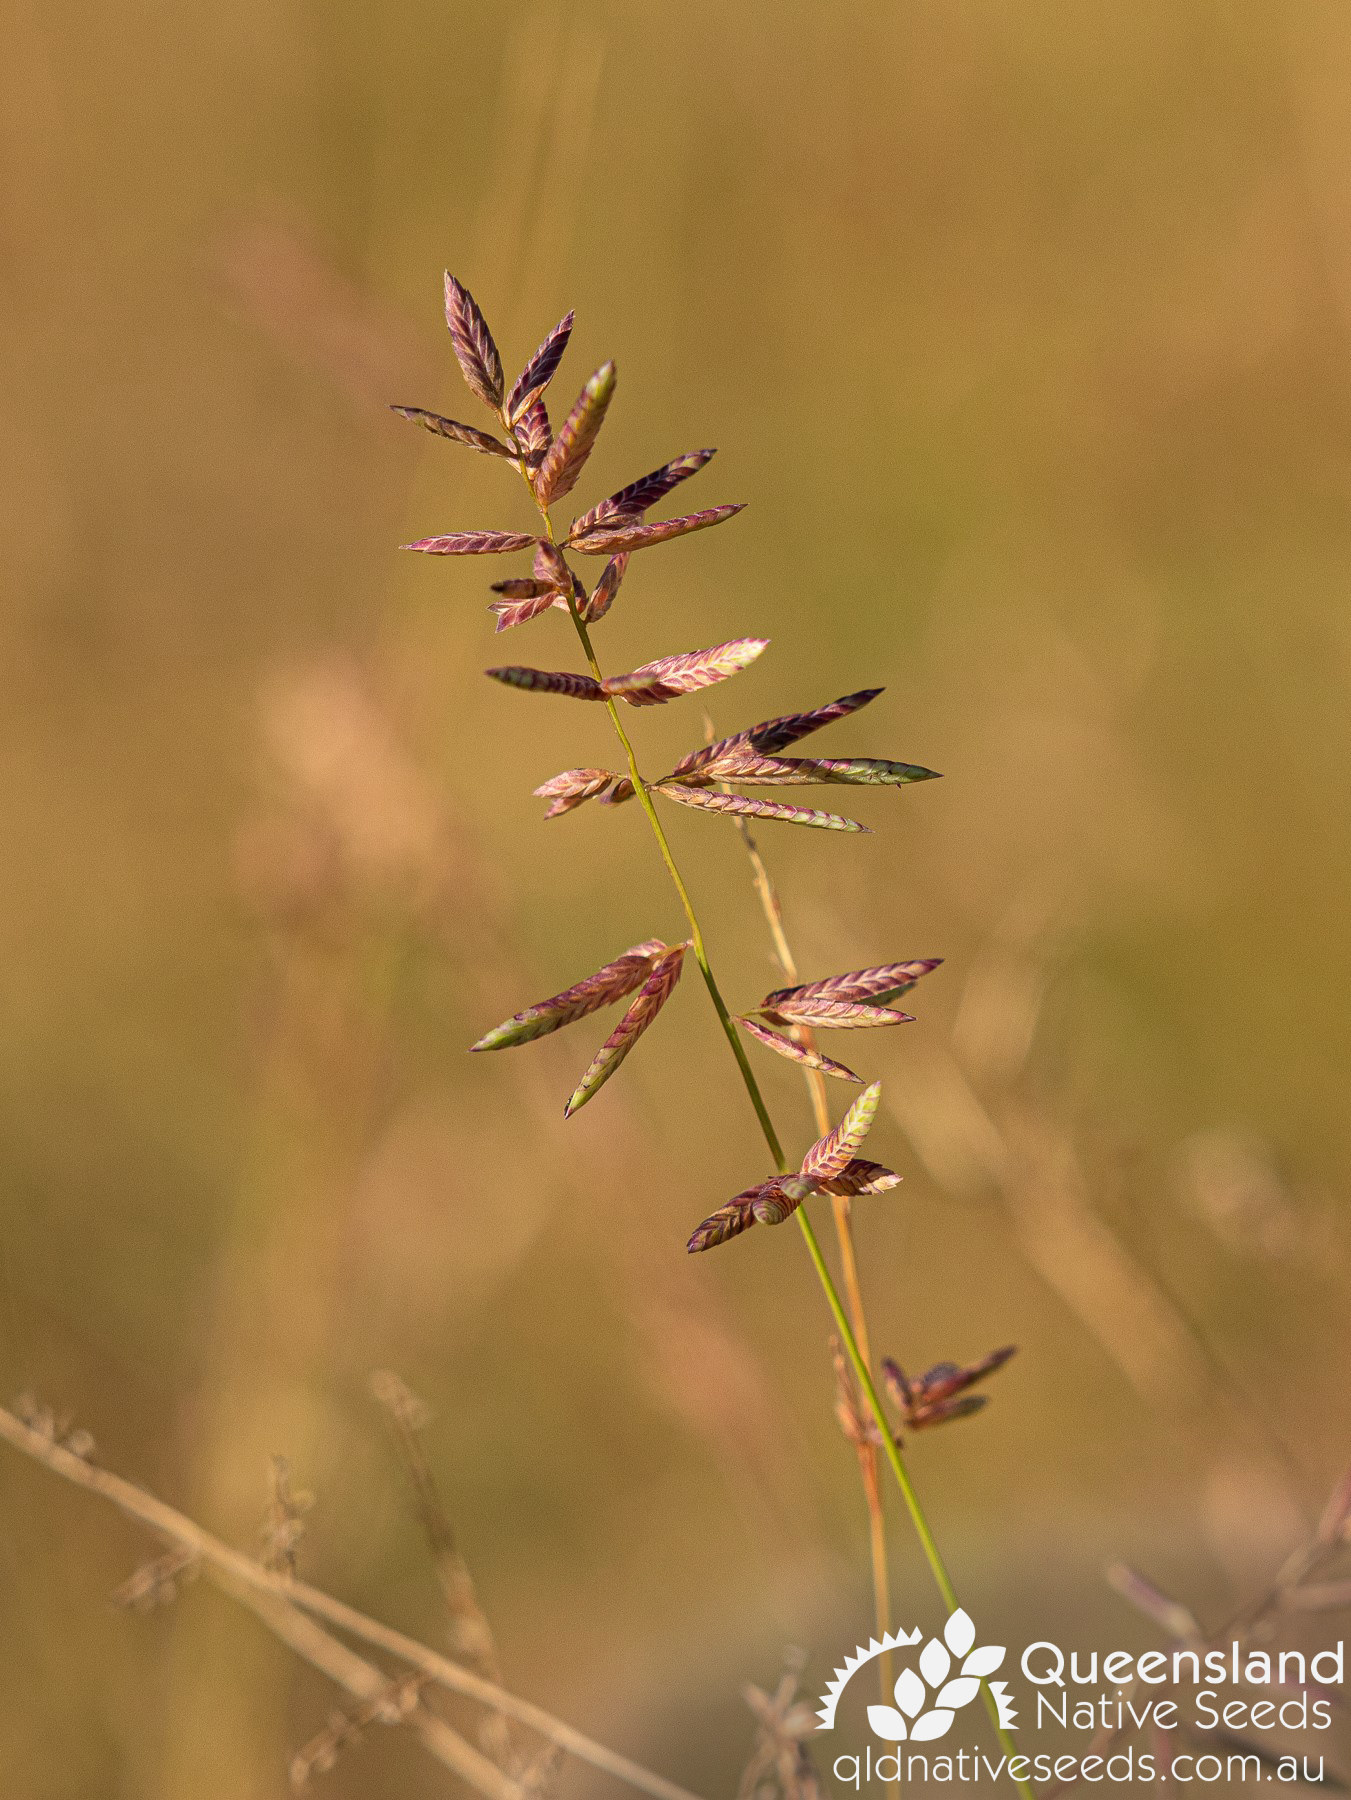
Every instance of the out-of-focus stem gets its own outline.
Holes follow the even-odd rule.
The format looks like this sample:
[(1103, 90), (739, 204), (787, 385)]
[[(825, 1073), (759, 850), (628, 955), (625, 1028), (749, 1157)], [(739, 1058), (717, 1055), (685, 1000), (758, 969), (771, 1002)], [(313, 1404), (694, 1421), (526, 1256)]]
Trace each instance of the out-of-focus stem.
[[(868, 1515), (876, 1635), (883, 1640), (891, 1631), (890, 1585), (884, 1514), (880, 1489), (877, 1451), (874, 1445), (860, 1441), (856, 1446)], [(845, 1196), (833, 1196), (832, 1209), (849, 1313), (861, 1356), (871, 1365), (870, 1340), (852, 1229), (850, 1200)], [(767, 922), (779, 966), (790, 985), (798, 981), (798, 968), (783, 924), (782, 909), (775, 886), (746, 820), (737, 821), (752, 869), (753, 883)], [(803, 1068), (818, 1137), (828, 1134), (831, 1124), (825, 1078), (819, 1069)], [(883, 1703), (890, 1703), (894, 1675), (893, 1658), (889, 1651), (879, 1658), (879, 1681)], [(792, 1027), (794, 1036), (809, 1050), (815, 1050), (814, 1034), (805, 1026)]]
[[(232, 1595), (248, 1605), (296, 1651), (344, 1685), (343, 1672), (355, 1665), (336, 1663), (335, 1640), (303, 1632), (306, 1614), (422, 1672), (431, 1682), (517, 1720), (605, 1774), (659, 1800), (698, 1800), (692, 1793), (599, 1744), (530, 1703), (520, 1699), (458, 1663), (305, 1582), (263, 1567), (140, 1487), (80, 1457), (0, 1407), (0, 1439), (79, 1487), (94, 1493), (168, 1543), (183, 1548)], [(520, 1785), (431, 1714), (419, 1720), (419, 1730), (441, 1759), (494, 1800), (525, 1800)], [(362, 1699), (375, 1693), (363, 1677)]]
[[(871, 1350), (852, 1228), (852, 1207), (847, 1196), (833, 1196), (832, 1206), (841, 1256), (842, 1271), (854, 1330), (862, 1355), (871, 1364)], [(798, 981), (798, 969), (783, 926), (781, 906), (770, 875), (745, 820), (737, 820), (752, 866), (754, 883), (771, 932), (777, 959), (789, 984)], [(810, 1096), (818, 1135), (825, 1135), (831, 1128), (826, 1082), (820, 1070), (804, 1067), (803, 1074)], [(809, 1051), (817, 1050), (815, 1035), (807, 1025), (790, 1027), (793, 1036)]]

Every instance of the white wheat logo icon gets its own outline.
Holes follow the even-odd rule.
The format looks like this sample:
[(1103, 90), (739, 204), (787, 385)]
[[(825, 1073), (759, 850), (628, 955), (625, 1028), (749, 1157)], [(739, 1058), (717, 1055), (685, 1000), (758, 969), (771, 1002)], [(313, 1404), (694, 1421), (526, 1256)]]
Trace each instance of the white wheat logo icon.
[[(994, 1673), (1004, 1661), (1005, 1647), (995, 1646), (974, 1647), (975, 1629), (969, 1616), (960, 1608), (949, 1617), (942, 1640), (933, 1637), (924, 1647), (919, 1657), (919, 1671), (904, 1669), (893, 1687), (896, 1707), (877, 1704), (868, 1706), (868, 1721), (875, 1735), (892, 1742), (933, 1740), (944, 1735), (951, 1726), (956, 1711), (977, 1698), (981, 1679)], [(1003, 1724), (1012, 1719), (1002, 1692), (996, 1693)], [(954, 1659), (961, 1659), (960, 1672), (952, 1675)]]

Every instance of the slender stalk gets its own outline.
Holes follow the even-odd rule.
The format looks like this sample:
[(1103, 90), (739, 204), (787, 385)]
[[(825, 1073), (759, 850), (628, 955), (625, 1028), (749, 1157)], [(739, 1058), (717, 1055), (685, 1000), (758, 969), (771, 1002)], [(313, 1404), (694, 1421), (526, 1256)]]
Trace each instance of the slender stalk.
[[(847, 1196), (832, 1196), (832, 1205), (851, 1320), (862, 1356), (871, 1364), (869, 1336), (852, 1228), (852, 1204)], [(754, 884), (769, 926), (778, 961), (789, 984), (798, 982), (798, 969), (782, 921), (782, 911), (774, 885), (746, 820), (737, 820), (752, 866)], [(804, 1068), (803, 1073), (811, 1100), (818, 1135), (823, 1136), (832, 1128), (825, 1079), (820, 1070)], [(792, 1026), (791, 1033), (807, 1050), (817, 1050), (815, 1035), (808, 1026)], [(876, 1467), (875, 1454), (870, 1451), (870, 1458)]]
[[(797, 1207), (795, 1215), (840, 1336), (879, 1433), (884, 1453), (899, 1487), (928, 1565), (949, 1614), (959, 1609), (959, 1598), (893, 1433), (882, 1402), (804, 1206)], [(781, 1173), (789, 1170), (755, 1077), (705, 954), (699, 962), (720, 1020), (731, 1043), (770, 1150)], [(649, 797), (646, 809), (654, 827), (666, 863), (675, 881), (698, 945), (702, 947), (697, 918)], [(982, 1694), (1001, 1747), (1010, 1759), (1018, 1753), (1000, 1721), (997, 1702), (986, 1681), (981, 1681)], [(645, 794), (628, 739), (615, 719), (628, 754), (636, 792)], [(1026, 1800), (1034, 1800), (1030, 1783), (1011, 1777)], [(577, 628), (590, 655), (584, 624), (576, 618)]]
[(887, 1424), (885, 1412), (869, 1370), (860, 1353), (838, 1292), (831, 1277), (818, 1240), (803, 1207), (799, 1207), (796, 1215), (858, 1381), (883, 1437), (882, 1446), (900, 1488), (917, 1535), (941, 1595), (950, 1612), (957, 1609), (960, 1604), (945, 1564), (894, 1437)]
[[(879, 1433), (883, 1449), (903, 1497), (929, 1568), (949, 1613), (959, 1609), (960, 1602), (889, 1423), (887, 1415), (804, 1206), (797, 1207), (795, 1215), (840, 1336)], [(721, 1027), (732, 1049), (743, 1082), (779, 1174), (791, 1171), (750, 1062), (714, 975), (695, 908), (638, 765), (636, 755), (613, 698), (607, 696), (606, 707), (628, 763), (630, 780), (645, 812), (690, 927), (692, 946)], [(568, 609), (595, 681), (604, 679), (573, 592), (567, 592)], [(982, 1693), (1002, 1750), (1010, 1760), (1018, 1753), (999, 1719), (997, 1703), (986, 1681), (981, 1681)], [(548, 508), (538, 500), (523, 457), (515, 463), (540, 513), (548, 542), (559, 550)], [(1010, 1776), (1026, 1800), (1034, 1800), (1031, 1784)]]
[[(869, 1522), (870, 1557), (873, 1583), (875, 1633), (883, 1641), (892, 1629), (889, 1571), (884, 1510), (880, 1493), (877, 1447), (861, 1440), (856, 1447)], [(832, 1210), (850, 1319), (862, 1357), (871, 1366), (869, 1334), (852, 1229), (851, 1204), (848, 1196), (832, 1196)], [(799, 971), (783, 923), (782, 909), (774, 884), (747, 821), (737, 822), (751, 864), (753, 881), (774, 945), (776, 958), (787, 983), (797, 983)], [(819, 1069), (803, 1068), (818, 1136), (824, 1136), (832, 1129), (825, 1078)], [(889, 1703), (894, 1676), (894, 1659), (888, 1650), (878, 1660), (879, 1686), (883, 1703)], [(794, 1026), (791, 1032), (808, 1050), (816, 1050), (815, 1035), (807, 1026)], [(888, 1783), (890, 1789), (899, 1792), (899, 1783)]]
[[(668, 873), (678, 895), (690, 929), (691, 946), (719, 1020), (735, 1056), (765, 1139), (780, 1173), (789, 1172), (789, 1166), (738, 1033), (711, 969), (700, 923), (691, 898), (675, 859), (658, 813), (637, 764), (636, 755), (614, 699), (608, 696), (605, 704), (628, 764), (630, 779), (653, 832)], [(568, 594), (569, 612), (594, 678), (598, 683), (604, 679), (586, 627), (577, 608), (575, 596)], [(550, 543), (556, 545), (548, 508), (536, 501)], [(523, 461), (517, 465), (533, 497), (533, 488)]]

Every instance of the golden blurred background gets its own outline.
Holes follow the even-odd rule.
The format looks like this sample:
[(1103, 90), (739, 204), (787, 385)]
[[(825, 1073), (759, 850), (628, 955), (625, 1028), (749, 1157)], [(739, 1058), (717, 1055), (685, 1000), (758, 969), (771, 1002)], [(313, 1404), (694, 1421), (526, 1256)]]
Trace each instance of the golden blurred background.
[[(906, 1030), (848, 1043), (887, 1093), (870, 1148), (907, 1179), (856, 1213), (876, 1346), (912, 1367), (1019, 1343), (984, 1415), (913, 1443), (915, 1473), (982, 1638), (1152, 1645), (1155, 1636), (1101, 1580), (1111, 1558), (1140, 1564), (1215, 1623), (1268, 1579), (1351, 1456), (1347, 1335), (1351, 581), (1351, 18), (1335, 0), (1158, 0), (1070, 9), (1044, 1), (633, 8), (615, 0), (103, 8), (16, 0), (5, 27), (2, 398), (4, 964), (0, 1384), (92, 1432), (96, 1455), (243, 1548), (260, 1549), (274, 1454), (310, 1494), (300, 1572), (386, 1620), (443, 1643), (442, 1601), (368, 1379), (394, 1369), (430, 1406), (425, 1443), (512, 1687), (708, 1796), (731, 1794), (754, 1731), (738, 1692), (803, 1645), (811, 1684), (869, 1629), (865, 1522), (854, 1458), (835, 1426), (826, 1314), (794, 1230), (687, 1259), (684, 1236), (714, 1204), (770, 1171), (694, 972), (618, 1080), (566, 1128), (560, 1107), (601, 1033), (593, 1022), (503, 1057), (465, 1057), (480, 1031), (642, 938), (683, 929), (637, 807), (543, 823), (529, 789), (562, 767), (611, 759), (604, 716), (484, 682), (488, 662), (575, 666), (565, 620), (493, 642), (486, 584), (512, 567), (399, 555), (415, 535), (531, 523), (509, 469), (422, 436), (385, 409), (409, 401), (482, 423), (457, 376), (440, 311), (443, 266), (470, 284), (515, 367), (568, 305), (580, 315), (554, 406), (612, 354), (620, 389), (578, 502), (706, 442), (723, 448), (682, 502), (750, 501), (735, 524), (637, 558), (598, 640), (609, 668), (755, 631), (773, 647), (709, 705), (720, 730), (881, 682), (886, 696), (820, 747), (924, 762), (945, 781), (858, 799), (873, 837), (762, 830), (804, 972), (941, 954)], [(263, 1800), (336, 1704), (325, 1682), (203, 1582), (145, 1617), (107, 1602), (154, 1546), (113, 1512), (0, 1446), (0, 1788), (16, 1800)], [(775, 983), (741, 843), (727, 822), (681, 813), (670, 822), (734, 1005)], [(404, 1732), (376, 1730), (315, 1782), (333, 1798), (460, 1792)], [(634, 715), (648, 769), (699, 741), (701, 706)], [(932, 1625), (932, 1587), (897, 1508), (893, 1536), (897, 1612)], [(792, 1145), (811, 1136), (797, 1072), (756, 1063)], [(560, 1793), (619, 1792), (574, 1769)]]

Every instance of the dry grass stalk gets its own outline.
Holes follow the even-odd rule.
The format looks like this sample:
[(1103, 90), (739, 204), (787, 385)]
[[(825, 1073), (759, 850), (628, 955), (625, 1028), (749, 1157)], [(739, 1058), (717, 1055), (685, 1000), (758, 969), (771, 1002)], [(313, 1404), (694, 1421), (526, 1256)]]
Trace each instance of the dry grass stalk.
[(756, 1742), (738, 1786), (736, 1800), (823, 1800), (824, 1791), (813, 1767), (807, 1743), (818, 1727), (810, 1696), (805, 1699), (798, 1697), (805, 1658), (799, 1650), (785, 1653), (785, 1670), (772, 1694), (748, 1684), (742, 1694), (756, 1721)]
[[(135, 1484), (93, 1464), (7, 1409), (0, 1408), (0, 1439), (74, 1485), (96, 1495), (176, 1549), (188, 1552), (207, 1577), (254, 1613), (292, 1650), (359, 1700), (369, 1702), (387, 1693), (390, 1677), (352, 1651), (334, 1632), (343, 1632), (423, 1676), (426, 1683), (464, 1697), (521, 1723), (572, 1756), (655, 1800), (698, 1800), (697, 1796), (598, 1743), (534, 1705), (410, 1637), (371, 1618), (314, 1586), (268, 1569)], [(523, 1787), (443, 1721), (418, 1706), (407, 1721), (429, 1752), (489, 1800), (523, 1800)]]
[[(1320, 1583), (1315, 1578), (1344, 1556), (1351, 1539), (1351, 1474), (1349, 1470), (1334, 1488), (1314, 1531), (1291, 1551), (1267, 1589), (1212, 1632), (1205, 1632), (1190, 1609), (1126, 1564), (1112, 1564), (1105, 1572), (1108, 1583), (1176, 1646), (1200, 1654), (1219, 1649), (1228, 1657), (1230, 1650), (1271, 1641), (1285, 1614), (1336, 1611), (1351, 1607), (1351, 1581)], [(1191, 1738), (1256, 1755), (1271, 1780), (1278, 1756), (1261, 1736), (1228, 1728), (1211, 1730), (1192, 1724), (1185, 1733), (1153, 1727), (1155, 1753), (1162, 1768), (1171, 1769), (1174, 1751)], [(1102, 1755), (1130, 1729), (1108, 1724), (1096, 1732), (1086, 1754)], [(1069, 1780), (1048, 1790), (1044, 1800), (1074, 1791), (1082, 1783)], [(1151, 1699), (1165, 1699), (1174, 1690), (1168, 1685), (1150, 1687)], [(1328, 1773), (1321, 1784), (1344, 1792), (1344, 1784)], [(1120, 1691), (1123, 1703), (1134, 1695), (1137, 1684), (1134, 1680)]]
[(111, 1596), (113, 1604), (120, 1608), (148, 1612), (172, 1603), (183, 1583), (194, 1578), (198, 1572), (198, 1561), (195, 1551), (185, 1547), (175, 1547), (144, 1564), (114, 1590)]
[(304, 1532), (305, 1516), (314, 1504), (314, 1496), (306, 1491), (297, 1492), (292, 1489), (290, 1465), (286, 1457), (278, 1455), (272, 1458), (269, 1508), (263, 1532), (262, 1562), (265, 1567), (293, 1578), (297, 1571), (297, 1547)]
[[(421, 1437), (432, 1416), (423, 1402), (391, 1371), (377, 1371), (370, 1379), (371, 1392), (381, 1407), (413, 1497), (418, 1517), (428, 1544), (448, 1617), (450, 1650), (494, 1684), (502, 1685), (503, 1675), (493, 1631), (478, 1598), (471, 1573), (460, 1551)], [(478, 1736), (484, 1748), (502, 1768), (515, 1766), (509, 1730), (504, 1714), (494, 1710), (485, 1714)]]
[(426, 1677), (415, 1675), (401, 1677), (386, 1684), (383, 1690), (360, 1705), (347, 1710), (337, 1709), (330, 1717), (327, 1727), (299, 1750), (292, 1759), (289, 1772), (292, 1786), (298, 1790), (307, 1786), (314, 1775), (331, 1772), (343, 1750), (360, 1741), (371, 1724), (396, 1725), (405, 1722), (417, 1708)]

